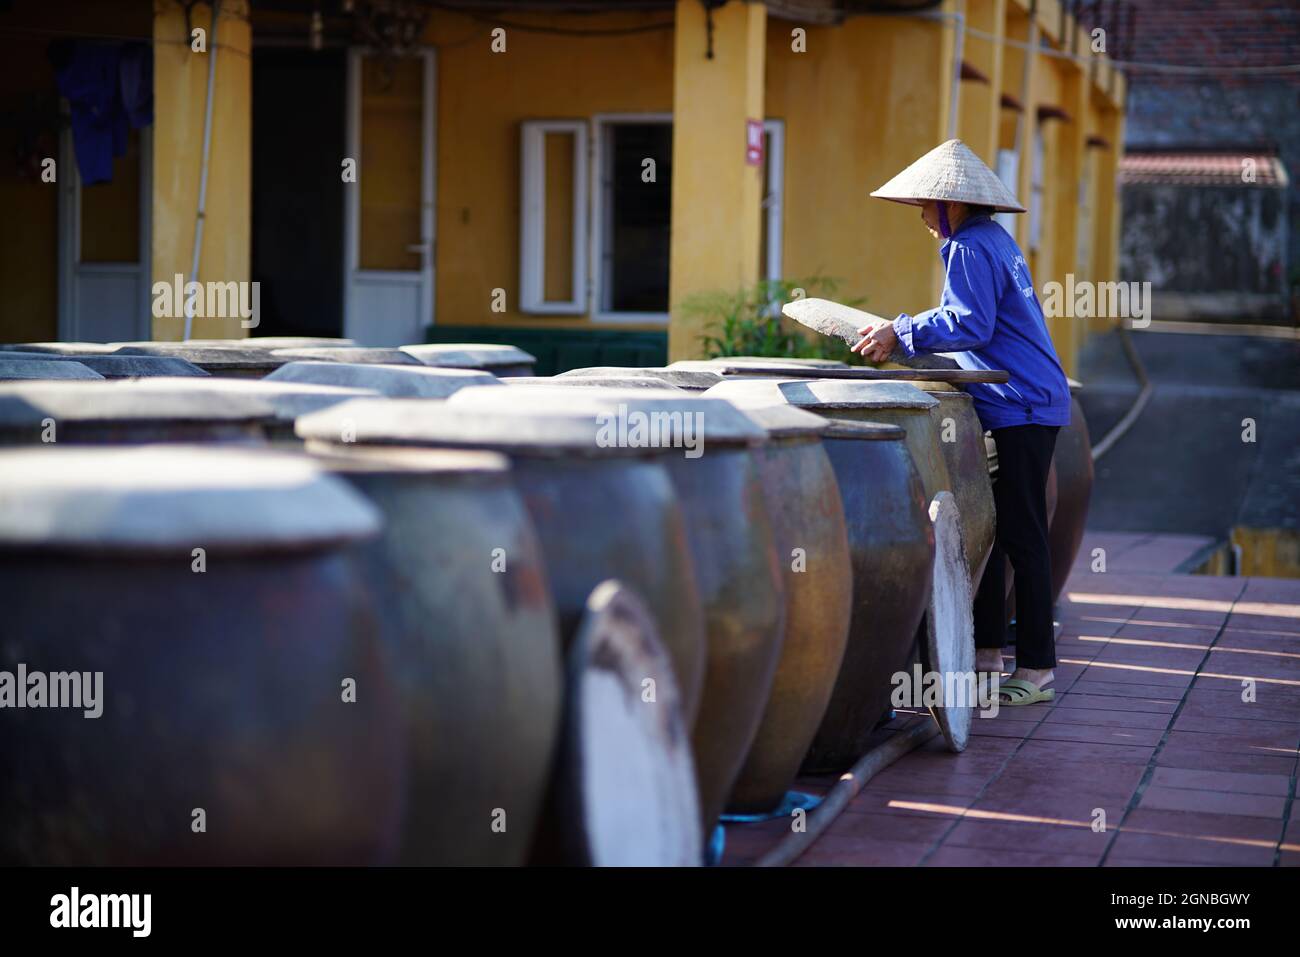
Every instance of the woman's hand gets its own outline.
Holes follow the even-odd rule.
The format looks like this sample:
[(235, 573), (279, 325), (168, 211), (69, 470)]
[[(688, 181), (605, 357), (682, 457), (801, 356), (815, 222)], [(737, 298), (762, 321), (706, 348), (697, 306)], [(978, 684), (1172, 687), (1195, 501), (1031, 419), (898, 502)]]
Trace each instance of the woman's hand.
[(851, 351), (860, 353), (866, 358), (874, 362), (884, 362), (892, 355), (898, 344), (892, 321), (882, 320), (862, 327), (858, 331), (864, 338), (851, 347)]

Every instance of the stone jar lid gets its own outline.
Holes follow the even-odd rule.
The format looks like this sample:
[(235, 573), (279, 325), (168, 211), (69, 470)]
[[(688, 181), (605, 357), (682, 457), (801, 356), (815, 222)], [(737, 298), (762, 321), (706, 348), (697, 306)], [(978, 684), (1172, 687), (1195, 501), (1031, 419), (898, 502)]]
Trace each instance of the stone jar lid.
[(703, 360), (679, 360), (670, 364), (669, 368), (717, 370), (720, 366), (753, 364), (760, 365), (771, 365), (775, 364), (804, 367), (812, 369), (830, 369), (851, 368), (848, 364), (838, 360), (813, 358), (800, 358), (749, 356), (730, 356)]
[(382, 524), (377, 510), (341, 480), (325, 475), (305, 457), (264, 451), (180, 445), (157, 445), (129, 447), (54, 447), (0, 451), (0, 549), (146, 553), (174, 555), (185, 561), (195, 548), (225, 552), (255, 552), (317, 549), (373, 536)]
[(531, 354), (515, 346), (503, 344), (440, 343), (436, 344), (415, 344), (402, 346), (400, 350), (425, 365), (449, 368), (479, 369), (511, 365), (534, 365), (537, 359)]
[(272, 350), (269, 355), (281, 361), (281, 364), (292, 361), (308, 360), (347, 363), (364, 364), (413, 365), (418, 362), (409, 355), (396, 348), (342, 347), (325, 347), (323, 348), (296, 348)]
[(670, 367), (590, 367), (571, 370), (560, 374), (555, 378), (657, 378), (683, 390), (702, 391), (725, 380), (719, 372), (709, 369), (683, 369)]
[(906, 429), (896, 425), (876, 422), (833, 419), (827, 421), (828, 427), (822, 437), (826, 439), (847, 439), (861, 441), (903, 440), (906, 436)]
[(25, 380), (100, 380), (104, 377), (78, 361), (52, 356), (43, 356), (39, 359), (35, 358), (26, 358), (12, 359), (5, 355), (0, 355), (0, 381)]
[(449, 401), (414, 399), (355, 399), (296, 419), (295, 432), (315, 452), (320, 444), (334, 444), (349, 448), (359, 445), (403, 446), (491, 450), (525, 456), (603, 458), (648, 454), (646, 450), (620, 447), (613, 443), (600, 441), (600, 427), (594, 416), (537, 416), (452, 408)]
[(79, 356), (77, 360), (106, 378), (188, 377), (207, 378), (210, 374), (182, 357), (173, 356), (167, 357), (162, 356), (114, 355)]
[(135, 342), (118, 344), (115, 355), (138, 355), (182, 358), (208, 372), (247, 372), (270, 371), (288, 361), (264, 350), (232, 346), (196, 346), (186, 342)]
[(0, 352), (20, 352), (70, 356), (111, 354), (117, 351), (122, 343), (64, 342), (33, 342), (33, 343), (0, 344)]
[(117, 422), (174, 424), (190, 422), (215, 423), (266, 423), (276, 418), (275, 409), (266, 401), (251, 394), (228, 394), (218, 403), (212, 393), (198, 391), (193, 384), (210, 380), (186, 378), (176, 379), (156, 378), (152, 379), (84, 382), (29, 382), (0, 384), (0, 432), (27, 431), (40, 428), (47, 418), (63, 423), (108, 423)]
[(310, 384), (369, 390), (379, 395), (395, 398), (444, 398), (464, 387), (500, 385), (500, 381), (489, 373), (465, 369), (427, 367), (419, 364), (399, 365), (313, 361), (289, 362), (264, 378), (262, 382)]
[[(74, 356), (48, 352), (14, 352), (0, 354), (0, 361), (38, 361), (79, 364), (105, 378), (137, 378), (159, 376), (190, 376), (201, 377), (209, 375), (198, 367), (179, 357), (86, 354)], [(41, 377), (51, 378), (94, 378), (84, 376), (55, 374)]]
[(465, 478), (484, 479), (496, 482), (504, 481), (509, 473), (509, 459), (500, 453), (484, 450), (409, 447), (349, 444), (343, 445), (312, 440), (307, 443), (306, 451), (313, 462), (329, 473), (350, 476), (421, 476), (436, 475), (443, 478)]
[(195, 346), (225, 348), (256, 349), (270, 351), (283, 349), (357, 347), (356, 341), (348, 338), (297, 336), (281, 336), (255, 337), (224, 339), (189, 339), (188, 343)]
[[(340, 444), (371, 444), (488, 449), (522, 456), (604, 458), (653, 455), (691, 451), (701, 432), (679, 434), (672, 431), (657, 445), (624, 440), (618, 425), (618, 399), (633, 405), (648, 395), (661, 404), (693, 400), (670, 392), (521, 387), (508, 389), (478, 388), (462, 390), (444, 402), (411, 399), (353, 400), (298, 419), (294, 427), (300, 438)], [(705, 412), (700, 420), (707, 431), (718, 419), (716, 431), (720, 432), (723, 418), (739, 417), (748, 443), (766, 437), (760, 428), (726, 403), (711, 403), (690, 410)], [(461, 398), (475, 393), (521, 397), (518, 403), (485, 403), (479, 400), (462, 405)], [(543, 402), (535, 393), (540, 391), (577, 400), (601, 396), (601, 401)], [(732, 444), (705, 432), (702, 444)], [(612, 402), (603, 397), (615, 395)]]
[(910, 383), (886, 381), (830, 380), (824, 379), (770, 380), (728, 380), (708, 391), (707, 395), (728, 399), (743, 408), (783, 403), (807, 409), (825, 410), (884, 409), (912, 409), (927, 410), (937, 405), (939, 401)]
[(542, 385), (562, 387), (644, 389), (656, 389), (679, 392), (685, 392), (659, 377), (612, 376), (608, 377), (574, 377), (559, 376), (555, 377), (514, 377), (500, 380), (503, 384), (515, 387), (526, 385)]
[(376, 390), (306, 383), (272, 381), (268, 378), (250, 379), (209, 377), (176, 379), (160, 378), (138, 380), (132, 384), (141, 395), (148, 395), (155, 391), (165, 394), (182, 394), (206, 403), (213, 409), (222, 408), (229, 404), (256, 401), (270, 407), (273, 419), (280, 422), (291, 422), (299, 416), (352, 399), (379, 395)]
[[(462, 390), (447, 400), (451, 407), (534, 417), (559, 416), (585, 417), (608, 422), (626, 417), (629, 437), (635, 424), (633, 416), (646, 423), (662, 422), (670, 426), (674, 445), (693, 434), (701, 436), (705, 444), (742, 445), (759, 444), (767, 438), (766, 432), (735, 406), (721, 398), (646, 389), (574, 389), (540, 385), (499, 390), (478, 388)], [(688, 431), (678, 435), (679, 428)]]
[(772, 405), (742, 409), (745, 414), (763, 428), (772, 439), (802, 437), (817, 438), (827, 432), (831, 424), (828, 420), (811, 412), (788, 405)]

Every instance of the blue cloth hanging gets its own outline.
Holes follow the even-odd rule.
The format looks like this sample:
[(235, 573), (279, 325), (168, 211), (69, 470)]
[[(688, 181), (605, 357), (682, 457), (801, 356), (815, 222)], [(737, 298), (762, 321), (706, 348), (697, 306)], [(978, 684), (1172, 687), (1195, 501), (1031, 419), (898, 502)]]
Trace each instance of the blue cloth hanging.
[(71, 54), (56, 71), (58, 90), (70, 103), (74, 153), (84, 186), (112, 181), (113, 159), (126, 153), (129, 129), (142, 127), (152, 122), (152, 50), (143, 44), (110, 44), (79, 42), (73, 44)]

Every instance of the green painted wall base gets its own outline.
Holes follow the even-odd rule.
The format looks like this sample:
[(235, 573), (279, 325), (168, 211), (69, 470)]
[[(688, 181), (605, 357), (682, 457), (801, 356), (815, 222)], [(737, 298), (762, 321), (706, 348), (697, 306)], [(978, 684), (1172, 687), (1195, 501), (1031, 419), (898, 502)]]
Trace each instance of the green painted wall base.
[(592, 366), (661, 366), (667, 363), (667, 332), (524, 328), (473, 326), (433, 326), (427, 328), (426, 341), (433, 343), (486, 343), (515, 345), (537, 357), (536, 374), (544, 376), (554, 375), (571, 369)]

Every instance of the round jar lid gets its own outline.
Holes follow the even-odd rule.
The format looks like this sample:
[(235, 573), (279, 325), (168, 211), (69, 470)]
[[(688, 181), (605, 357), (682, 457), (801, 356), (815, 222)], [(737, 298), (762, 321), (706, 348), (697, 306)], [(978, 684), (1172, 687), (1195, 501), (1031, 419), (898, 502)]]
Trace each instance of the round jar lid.
[(378, 395), (375, 390), (306, 383), (273, 381), (269, 378), (253, 379), (207, 377), (178, 379), (160, 378), (138, 380), (131, 384), (139, 393), (146, 396), (156, 393), (191, 397), (215, 410), (229, 405), (257, 401), (273, 409), (273, 418), (278, 421), (291, 421), (302, 415), (351, 399)]
[(742, 407), (762, 406), (783, 403), (807, 409), (827, 410), (842, 409), (894, 409), (899, 408), (928, 409), (937, 405), (939, 401), (909, 383), (886, 381), (832, 380), (824, 379), (772, 380), (728, 380), (709, 390), (708, 395), (727, 399)]
[(427, 367), (419, 364), (398, 365), (312, 361), (294, 361), (282, 366), (261, 381), (266, 382), (309, 384), (369, 390), (379, 395), (396, 398), (444, 398), (467, 386), (498, 385), (500, 381), (489, 373), (464, 369)]
[(557, 378), (650, 378), (659, 379), (684, 390), (702, 391), (725, 380), (718, 371), (707, 369), (683, 369), (670, 367), (591, 367), (571, 370), (560, 374)]
[(100, 380), (104, 377), (78, 361), (51, 356), (43, 356), (39, 359), (12, 359), (0, 354), (0, 381), (41, 380)]
[(678, 445), (697, 436), (707, 444), (754, 444), (764, 440), (767, 434), (741, 411), (724, 399), (648, 389), (578, 389), (539, 385), (506, 389), (469, 389), (461, 391), (447, 401), (452, 407), (515, 414), (531, 418), (552, 416), (586, 418), (617, 425), (619, 435), (634, 443), (636, 431), (656, 434), (655, 444)]
[(431, 366), (453, 368), (478, 369), (511, 365), (528, 365), (537, 362), (533, 355), (515, 346), (505, 344), (442, 343), (436, 344), (417, 344), (402, 346), (401, 350), (420, 362)]
[(517, 376), (511, 379), (501, 379), (502, 384), (511, 386), (532, 385), (554, 385), (562, 388), (599, 389), (663, 389), (673, 393), (685, 391), (658, 378), (634, 376), (611, 376), (607, 379), (602, 376), (593, 376), (586, 378), (579, 376)]
[(389, 348), (346, 347), (326, 347), (322, 348), (294, 348), (273, 350), (268, 354), (284, 363), (292, 361), (309, 360), (344, 363), (406, 365), (416, 365), (416, 360), (399, 349)]
[(230, 394), (215, 402), (211, 391), (203, 392), (193, 386), (216, 380), (185, 378), (148, 379), (84, 382), (13, 382), (0, 384), (0, 430), (16, 431), (40, 428), (47, 418), (59, 422), (82, 423), (132, 422), (137, 423), (225, 422), (230, 423), (271, 421), (276, 415), (274, 408), (263, 399), (250, 394)]
[(22, 549), (168, 553), (189, 556), (193, 550), (252, 551), (308, 549), (365, 538), (379, 531), (380, 518), (375, 508), (342, 481), (323, 474), (307, 457), (258, 450), (178, 445), (130, 447), (47, 447), (0, 451), (0, 549)]
[(196, 346), (186, 342), (134, 342), (117, 344), (120, 348), (113, 354), (122, 355), (169, 356), (182, 358), (207, 371), (238, 371), (251, 372), (272, 370), (287, 361), (265, 351), (241, 346)]
[(801, 436), (817, 438), (827, 431), (830, 425), (828, 420), (811, 412), (788, 405), (772, 405), (742, 409), (744, 413), (767, 431), (768, 435), (773, 438), (785, 438)]

